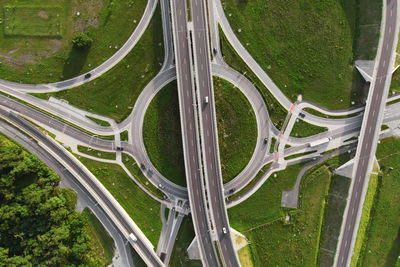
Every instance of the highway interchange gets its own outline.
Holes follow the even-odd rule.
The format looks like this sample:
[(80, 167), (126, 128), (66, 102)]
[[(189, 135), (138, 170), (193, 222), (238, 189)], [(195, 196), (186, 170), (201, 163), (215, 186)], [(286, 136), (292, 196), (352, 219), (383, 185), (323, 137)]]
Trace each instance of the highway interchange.
[[(22, 115), (52, 132), (74, 139), (77, 143), (108, 151), (115, 151), (117, 146), (123, 147), (124, 151), (146, 166), (144, 173), (152, 184), (157, 187), (161, 184), (167, 199), (158, 201), (170, 206), (177, 199), (189, 201), (203, 262), (207, 266), (219, 266), (213, 241), (218, 241), (225, 266), (238, 266), (237, 258), (231, 238), (223, 234), (222, 227), (230, 228), (224, 199), (247, 185), (267, 162), (274, 162), (270, 169), (254, 186), (239, 199), (227, 204), (228, 207), (238, 204), (252, 195), (273, 172), (302, 160), (311, 160), (325, 151), (355, 142), (345, 141), (362, 133), (358, 146), (359, 164), (355, 169), (355, 178), (347, 212), (353, 212), (346, 216), (345, 230), (338, 249), (338, 266), (346, 266), (354, 237), (354, 230), (360, 208), (361, 192), (365, 184), (358, 182), (368, 175), (371, 155), (375, 152), (381, 122), (399, 121), (400, 104), (394, 104), (383, 110), (387, 98), (383, 94), (390, 83), (392, 64), (391, 57), (398, 30), (397, 1), (393, 0), (387, 2), (385, 32), (381, 47), (382, 51), (376, 74), (374, 91), (369, 97), (376, 100), (368, 102), (365, 114), (357, 114), (363, 111), (363, 107), (339, 111), (328, 110), (306, 101), (291, 103), (250, 55), (236, 37), (227, 20), (220, 1), (213, 1), (208, 7), (211, 15), (209, 38), (205, 0), (191, 0), (191, 17), (193, 21), (188, 28), (186, 1), (171, 1), (161, 0), (165, 54), (164, 64), (160, 72), (143, 90), (129, 117), (119, 124), (112, 123), (112, 127), (100, 126), (87, 119), (86, 115), (97, 115), (82, 111), (78, 111), (67, 104), (44, 101), (31, 96), (26, 92), (47, 92), (65, 90), (85, 83), (84, 74), (73, 79), (53, 84), (27, 85), (1, 81), (0, 90), (70, 122), (97, 135), (116, 134), (127, 129), (132, 137), (129, 142), (109, 141), (94, 137), (28, 106), (0, 95), (0, 115), (42, 143), (76, 173), (101, 197), (106, 189), (99, 189), (82, 169), (61, 146), (57, 145), (16, 114)], [(258, 126), (257, 146), (247, 167), (234, 179), (223, 186), (221, 177), (212, 82), (212, 75), (224, 78), (240, 89), (249, 100), (255, 112)], [(149, 159), (143, 143), (142, 126), (145, 111), (152, 99), (163, 86), (178, 78), (185, 159), (185, 166), (189, 190), (170, 182), (158, 172)], [(290, 138), (291, 127), (287, 127), (283, 133), (271, 123), (265, 103), (257, 90), (248, 79), (225, 64), (219, 50), (218, 24), (220, 25), (228, 40), (239, 55), (289, 113), (289, 121), (296, 119), (300, 111), (306, 114), (305, 121), (317, 125), (328, 127), (329, 131), (309, 138)], [(114, 56), (92, 71), (94, 79), (114, 66), (132, 49), (147, 27), (157, 4), (157, 0), (149, 0), (144, 14), (137, 27), (127, 42)], [(131, 232), (141, 236), (114, 205), (113, 201), (105, 202), (104, 210), (115, 215), (115, 221), (125, 235)], [(162, 265), (160, 260), (142, 238), (138, 238), (138, 248), (146, 260), (155, 266)], [(269, 152), (270, 140), (266, 146), (261, 140), (267, 138), (282, 136), (277, 146), (278, 160)], [(333, 116), (354, 115), (346, 119), (321, 118), (303, 111), (304, 107), (312, 108), (324, 114)], [(327, 145), (312, 148), (308, 147), (309, 142), (332, 136), (333, 140)], [(284, 162), (283, 157), (317, 149), (315, 153)], [(206, 208), (205, 185), (207, 190), (212, 226)], [(211, 63), (209, 39), (216, 52)], [(203, 153), (204, 173), (198, 171), (202, 166), (199, 153)], [(194, 121), (198, 111), (200, 127)], [(207, 96), (209, 100), (207, 104), (203, 102)], [(287, 143), (293, 147), (284, 149)], [(181, 111), (188, 106), (189, 112)], [(198, 182), (205, 178), (205, 184)], [(375, 107), (379, 112), (370, 111)], [(392, 134), (399, 133), (393, 128)], [(192, 77), (197, 77), (195, 85)], [(170, 5), (173, 10), (170, 18)]]

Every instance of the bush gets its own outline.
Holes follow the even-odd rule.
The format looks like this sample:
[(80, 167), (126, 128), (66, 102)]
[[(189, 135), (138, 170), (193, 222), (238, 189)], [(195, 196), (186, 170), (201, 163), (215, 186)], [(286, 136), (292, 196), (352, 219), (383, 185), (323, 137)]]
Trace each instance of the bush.
[(90, 48), (91, 45), (93, 41), (86, 33), (76, 33), (72, 41), (73, 44), (75, 48), (80, 49), (86, 49)]

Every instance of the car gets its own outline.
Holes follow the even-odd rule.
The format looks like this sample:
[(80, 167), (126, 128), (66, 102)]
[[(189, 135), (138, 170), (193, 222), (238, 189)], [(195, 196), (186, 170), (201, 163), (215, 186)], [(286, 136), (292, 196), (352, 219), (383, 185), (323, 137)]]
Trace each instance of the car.
[(268, 142), (268, 138), (266, 138), (268, 137), (264, 138), (264, 144), (267, 144)]
[(299, 116), (302, 118), (306, 117), (305, 116), (305, 114), (303, 113), (299, 113)]
[(160, 189), (163, 189), (163, 186), (160, 182), (159, 185), (158, 185)]
[(222, 228), (223, 234), (227, 234), (227, 231), (226, 227), (224, 227)]
[(123, 147), (118, 147), (117, 145), (116, 150), (119, 151), (123, 151)]
[(217, 49), (215, 48), (213, 48), (213, 52), (215, 56), (217, 53)]
[(330, 136), (328, 138), (329, 141), (333, 140), (333, 138), (334, 137)]
[(205, 96), (204, 100), (205, 104), (208, 104), (209, 101), (208, 96)]
[(143, 170), (147, 169), (146, 168), (144, 164), (142, 163), (141, 162), (140, 168)]
[(91, 77), (91, 73), (86, 73), (88, 74), (85, 74), (84, 78), (87, 79), (89, 79)]
[(229, 190), (229, 194), (231, 194), (235, 192), (235, 188), (233, 188)]

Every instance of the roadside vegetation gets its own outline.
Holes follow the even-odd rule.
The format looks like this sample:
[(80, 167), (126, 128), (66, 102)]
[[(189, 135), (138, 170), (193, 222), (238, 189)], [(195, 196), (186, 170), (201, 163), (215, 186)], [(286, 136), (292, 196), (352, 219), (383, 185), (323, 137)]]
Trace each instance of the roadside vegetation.
[(95, 161), (78, 155), (77, 157), (107, 189), (125, 210), (156, 248), (161, 231), (162, 225), (159, 215), (160, 213), (160, 204), (149, 196), (139, 187), (135, 183), (125, 172), (119, 165)]
[(101, 150), (92, 149), (92, 148), (79, 145), (78, 144), (77, 148), (79, 152), (95, 157), (111, 160), (116, 160), (116, 154), (115, 152), (99, 151)]
[[(53, 82), (71, 78), (88, 71), (102, 63), (112, 55), (124, 44), (138, 24), (143, 14), (147, 1), (143, 0), (132, 1), (114, 0), (88, 0), (84, 1), (78, 0), (47, 0), (37, 1), (21, 0), (17, 1), (7, 0), (0, 0), (0, 8), (3, 15), (1, 19), (0, 30), (0, 77), (3, 79), (27, 83), (38, 83)], [(77, 34), (88, 37), (91, 41), (91, 46), (84, 49), (77, 49), (73, 44), (72, 40)]]
[(96, 123), (101, 126), (107, 127), (111, 126), (109, 122), (105, 121), (89, 116), (86, 117), (88, 118)]
[(126, 130), (120, 133), (120, 140), (123, 141), (129, 141), (129, 134), (128, 130)]
[(218, 78), (214, 78), (214, 86), (215, 98), (219, 145), (221, 160), (221, 166), (223, 181), (225, 183), (236, 177), (246, 166), (252, 157), (257, 141), (257, 124), (254, 112), (252, 107), (245, 96), (235, 87), (230, 83), (225, 80)]
[(230, 44), (221, 30), (219, 31), (220, 38), (222, 54), (226, 63), (234, 69), (242, 74), (253, 83), (253, 85), (257, 88), (264, 99), (266, 103), (271, 121), (279, 129), (281, 129), (286, 116), (287, 112), (280, 104), (272, 95), (269, 91), (239, 56)]
[(222, 0), (223, 7), (232, 28), (243, 45), (283, 92), (293, 101), (297, 100), (298, 94), (302, 94), (304, 99), (310, 100), (329, 108), (335, 109), (348, 108), (353, 100), (357, 104), (362, 96), (362, 80), (353, 65), (355, 59), (374, 59), (379, 36), (381, 11), (381, 2), (373, 0), (349, 1), (330, 0), (321, 2), (304, 0), (295, 2), (289, 1), (269, 1), (257, 0), (251, 1), (229, 0)]
[(112, 259), (114, 255), (115, 247), (114, 241), (101, 223), (97, 218), (91, 211), (89, 208), (85, 208), (82, 213), (83, 217), (86, 219), (87, 223), (85, 228), (87, 233), (90, 237), (90, 245), (94, 248), (95, 254), (102, 260), (100, 265), (105, 267), (110, 265), (112, 263)]
[[(304, 167), (304, 163), (297, 164), (289, 166), (284, 170), (270, 176), (260, 189), (244, 202), (228, 210), (231, 226), (245, 235), (249, 240), (252, 257), (255, 266), (261, 266), (266, 262), (275, 266), (313, 266), (317, 264), (325, 206), (325, 199), (328, 195), (331, 178), (331, 173), (330, 169), (335, 168), (347, 161), (350, 156), (343, 155), (333, 158), (307, 171), (301, 182), (299, 196), (299, 209), (281, 208), (282, 191), (291, 189), (294, 185), (299, 171)], [(286, 223), (285, 216), (290, 215), (290, 221)]]
[(82, 265), (89, 266), (98, 265), (102, 260), (96, 253), (96, 249), (91, 244), (91, 239), (85, 230), (86, 221), (82, 215), (75, 211), (77, 196), (72, 190), (58, 187), (60, 178), (35, 156), (27, 152), (20, 146), (0, 134), (0, 211), (1, 215), (0, 226), (0, 266), (28, 266), (32, 265), (45, 266), (71, 265), (76, 266)]
[[(70, 89), (54, 93), (42, 94), (35, 94), (35, 96), (46, 99), (50, 96), (67, 100), (70, 104), (82, 109), (86, 110), (108, 117), (112, 118), (119, 122), (126, 118), (130, 113), (138, 97), (144, 88), (159, 71), (162, 65), (164, 57), (163, 39), (160, 7), (158, 6), (148, 27), (139, 41), (129, 54), (119, 63), (113, 68), (98, 78), (83, 85)], [(125, 10), (124, 12), (131, 17), (131, 14)], [(128, 27), (125, 25), (120, 28)]]
[(300, 119), (297, 119), (294, 125), (290, 134), (290, 136), (296, 137), (300, 138), (307, 137), (320, 133), (324, 132), (328, 130), (328, 128), (324, 127), (322, 127), (308, 123)]
[(192, 221), (192, 217), (190, 215), (185, 217), (182, 221), (172, 253), (169, 264), (170, 267), (201, 267), (202, 265), (201, 260), (189, 260), (187, 253), (187, 249), (193, 240), (195, 236), (195, 234)]
[(340, 234), (340, 230), (342, 222), (344, 211), (346, 206), (349, 188), (351, 180), (345, 177), (337, 175), (332, 176), (328, 194), (326, 200), (323, 222), (320, 245), (319, 251), (318, 262), (320, 267), (329, 267), (333, 265), (337, 243)]
[(369, 219), (360, 253), (359, 259), (354, 266), (394, 266), (400, 254), (400, 236), (399, 232), (400, 226), (400, 170), (398, 166), (400, 159), (400, 139), (391, 137), (382, 140), (377, 149), (377, 157), (381, 170), (380, 175), (375, 178), (377, 183), (375, 192), (370, 211), (368, 214)]
[(181, 130), (179, 105), (178, 98), (177, 83), (174, 81), (169, 84), (159, 91), (150, 104), (146, 112), (143, 125), (143, 138), (147, 153), (153, 164), (158, 171), (172, 182), (179, 185), (186, 186), (186, 180), (183, 157), (182, 135)]

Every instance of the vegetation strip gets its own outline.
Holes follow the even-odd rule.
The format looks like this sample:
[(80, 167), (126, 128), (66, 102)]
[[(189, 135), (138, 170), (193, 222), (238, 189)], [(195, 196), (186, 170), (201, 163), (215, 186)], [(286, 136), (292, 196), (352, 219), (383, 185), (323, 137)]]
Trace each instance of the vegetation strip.
[(78, 144), (77, 148), (79, 152), (95, 157), (111, 160), (116, 160), (116, 154), (115, 152), (99, 151), (101, 150), (92, 149), (92, 148), (79, 145)]

